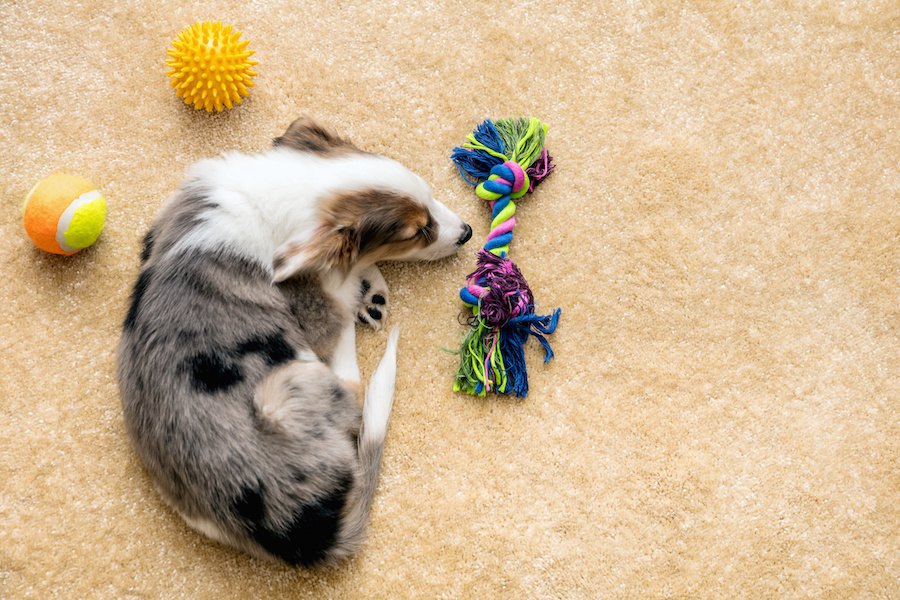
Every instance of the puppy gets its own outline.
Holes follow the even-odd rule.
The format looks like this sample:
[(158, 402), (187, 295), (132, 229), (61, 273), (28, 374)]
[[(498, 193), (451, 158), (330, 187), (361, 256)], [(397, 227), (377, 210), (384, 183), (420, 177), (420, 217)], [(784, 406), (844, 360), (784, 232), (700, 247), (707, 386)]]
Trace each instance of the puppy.
[(145, 236), (140, 274), (135, 284), (118, 351), (118, 377), (125, 422), (134, 447), (163, 497), (193, 528), (215, 540), (260, 556), (302, 565), (336, 562), (359, 550), (376, 486), (394, 390), (398, 333), (395, 327), (362, 401), (355, 347), (355, 322), (360, 321), (378, 329), (386, 316), (387, 289), (375, 262), (386, 260), (438, 259), (455, 253), (471, 236), (471, 228), (433, 197), (426, 182), (393, 160), (364, 152), (308, 119), (299, 119), (265, 152), (255, 155), (235, 153), (196, 164)]

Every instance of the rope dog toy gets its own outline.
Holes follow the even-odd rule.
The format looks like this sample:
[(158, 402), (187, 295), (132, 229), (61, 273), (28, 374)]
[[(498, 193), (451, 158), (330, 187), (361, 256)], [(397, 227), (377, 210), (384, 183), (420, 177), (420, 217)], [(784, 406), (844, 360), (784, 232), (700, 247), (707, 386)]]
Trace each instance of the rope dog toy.
[(522, 198), (552, 172), (555, 166), (544, 144), (548, 126), (533, 118), (486, 120), (467, 136), (468, 141), (452, 151), (451, 157), (465, 181), (474, 186), (477, 196), (490, 203), (492, 214), (491, 229), (483, 248), (478, 251), (476, 269), (468, 276), (466, 286), (460, 290), (460, 298), (473, 314), (468, 319), (469, 330), (463, 340), (460, 351), (460, 364), (453, 386), (454, 391), (483, 396), (490, 391), (525, 398), (529, 389), (523, 347), (530, 336), (536, 337), (545, 350), (544, 363), (555, 356), (545, 336), (555, 332), (561, 312), (558, 307), (551, 315), (536, 315), (532, 292), (520, 271), (507, 256), (515, 225), (516, 199)]

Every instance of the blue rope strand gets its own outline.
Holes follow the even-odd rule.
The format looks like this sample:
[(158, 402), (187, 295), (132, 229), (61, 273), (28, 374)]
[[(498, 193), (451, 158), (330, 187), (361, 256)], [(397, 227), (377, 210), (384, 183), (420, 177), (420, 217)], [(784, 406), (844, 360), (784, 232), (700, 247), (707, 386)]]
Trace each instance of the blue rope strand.
[(511, 200), (508, 194), (498, 199), (495, 203), (492, 212), (492, 219), (495, 219), (500, 213), (508, 205)]
[(502, 354), (506, 371), (508, 386), (502, 393), (515, 393), (517, 397), (526, 398), (528, 391), (528, 383), (527, 372), (524, 354), (524, 347), (530, 335), (534, 337), (541, 343), (545, 350), (545, 363), (552, 359), (554, 354), (548, 340), (544, 336), (555, 332), (562, 309), (557, 309), (550, 315), (537, 315), (532, 313), (510, 319), (503, 327), (501, 332), (500, 350)]
[(496, 180), (487, 180), (483, 182), (484, 189), (494, 193), (500, 194), (509, 195), (509, 187), (506, 185)]
[(548, 340), (543, 336), (551, 334), (556, 330), (561, 313), (561, 309), (557, 308), (551, 315), (540, 316), (532, 313), (512, 318), (508, 322), (524, 330), (527, 335), (533, 336), (541, 343), (545, 351), (544, 363), (549, 362), (554, 356), (554, 354)]
[[(451, 154), (451, 158), (456, 165), (463, 179), (471, 185), (476, 186), (479, 181), (488, 179), (492, 168), (502, 164), (504, 160), (481, 150), (459, 147), (455, 147)], [(473, 133), (476, 140), (485, 146), (505, 156), (505, 146), (492, 121), (488, 119), (478, 126)]]
[[(487, 119), (477, 126), (473, 132), (474, 137), (478, 142), (500, 154), (506, 154), (504, 142), (491, 119)], [(498, 164), (503, 162), (501, 159)]]
[(508, 232), (508, 233), (501, 235), (487, 241), (484, 246), (484, 249), (489, 251), (494, 249), (500, 247), (506, 246), (510, 244), (513, 238), (512, 232)]
[(469, 291), (467, 287), (462, 287), (459, 294), (462, 301), (467, 304), (471, 306), (477, 306), (479, 299), (473, 294)]

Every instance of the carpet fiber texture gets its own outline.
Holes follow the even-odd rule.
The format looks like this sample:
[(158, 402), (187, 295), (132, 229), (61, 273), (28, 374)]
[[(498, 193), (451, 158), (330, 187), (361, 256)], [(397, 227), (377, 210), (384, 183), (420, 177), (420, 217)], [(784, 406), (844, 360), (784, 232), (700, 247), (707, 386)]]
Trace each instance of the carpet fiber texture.
[[(900, 597), (900, 314), (898, 300), (900, 257), (900, 5), (893, 1), (805, 2), (635, 1), (421, 2), (215, 2), (200, 10), (173, 0), (0, 2), (0, 266), (0, 597), (297, 597), (301, 598)], [(261, 150), (300, 114), (311, 114), (368, 150), (398, 158), (430, 182), (436, 195), (474, 226), (476, 240), (457, 257), (433, 264), (392, 264), (384, 268), (392, 293), (391, 323), (401, 325), (398, 386), (382, 476), (364, 551), (341, 568), (309, 571), (262, 562), (206, 541), (163, 505), (127, 443), (114, 374), (114, 350), (138, 264), (140, 238), (191, 162), (226, 150)], [(527, 400), (453, 395), (454, 349), (463, 334), (457, 293), (489, 228), (489, 213), (449, 162), (449, 153), (482, 118), (534, 115), (551, 125), (548, 144), (560, 167), (522, 204), (511, 254), (533, 287), (541, 311), (563, 307), (560, 329), (551, 337), (558, 358), (545, 366), (534, 341), (527, 348), (532, 388)], [(225, 21), (243, 30), (259, 60), (257, 85), (244, 105), (210, 116), (184, 107), (167, 84), (163, 59), (172, 36), (197, 19)], [(69, 259), (43, 254), (22, 232), (20, 204), (34, 182), (60, 168), (93, 180), (110, 200), (107, 227), (95, 246)], [(387, 337), (367, 330), (359, 338), (363, 377), (372, 372)]]

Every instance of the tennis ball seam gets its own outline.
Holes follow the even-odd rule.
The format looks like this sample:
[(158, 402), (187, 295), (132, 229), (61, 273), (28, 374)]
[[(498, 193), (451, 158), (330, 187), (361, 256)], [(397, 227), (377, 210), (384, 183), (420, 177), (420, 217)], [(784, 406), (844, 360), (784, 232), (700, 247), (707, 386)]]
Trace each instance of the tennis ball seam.
[(93, 244), (100, 235), (106, 212), (106, 204), (105, 199), (98, 190), (93, 190), (83, 193), (69, 205), (60, 217), (57, 228), (56, 241), (65, 252), (75, 252)]

